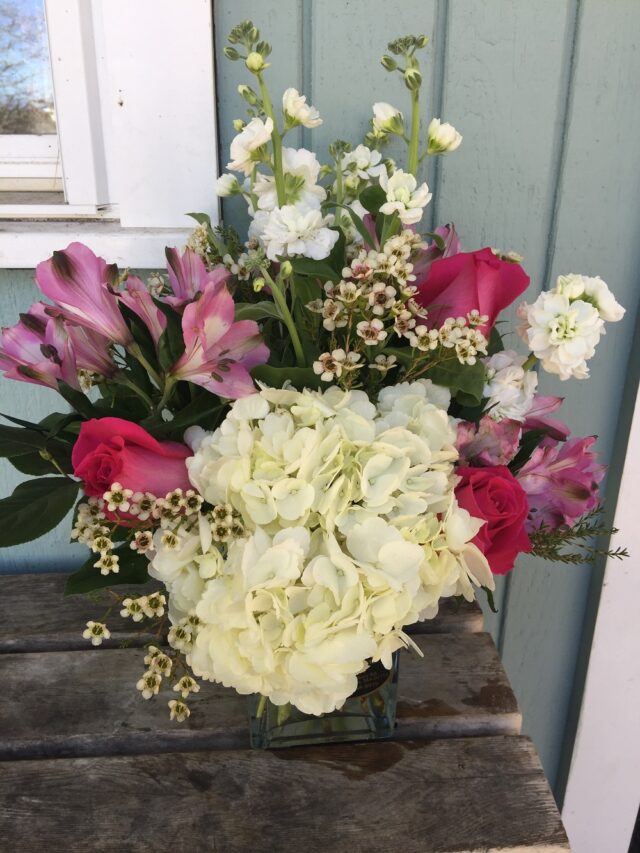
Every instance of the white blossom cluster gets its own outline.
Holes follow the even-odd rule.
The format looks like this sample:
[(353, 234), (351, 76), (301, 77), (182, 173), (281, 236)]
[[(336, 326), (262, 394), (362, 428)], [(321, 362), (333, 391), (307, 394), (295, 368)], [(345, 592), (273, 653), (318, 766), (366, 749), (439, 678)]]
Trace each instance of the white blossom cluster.
[(485, 408), (489, 416), (497, 421), (508, 419), (522, 422), (531, 408), (538, 383), (537, 372), (525, 368), (526, 357), (520, 355), (512, 350), (504, 350), (493, 355), (485, 360), (486, 372), (486, 380), (483, 393), (487, 400)]
[(493, 587), (492, 573), (480, 551), (470, 542), (481, 524), (458, 506), (454, 497), (455, 429), (447, 414), (450, 392), (425, 380), (384, 388), (376, 405), (361, 391), (345, 392), (336, 387), (321, 392), (266, 389), (235, 402), (220, 427), (212, 434), (195, 427), (186, 434), (195, 454), (187, 461), (190, 479), (207, 502), (219, 508), (229, 504), (240, 516), (247, 533), (225, 544), (215, 543), (210, 519), (202, 514), (200, 523), (182, 536), (179, 550), (168, 549), (158, 540), (149, 572), (168, 586), (173, 634), (181, 633), (194, 675), (235, 687), (240, 693), (261, 693), (277, 704), (291, 702), (306, 713), (318, 714), (339, 708), (356, 687), (357, 676), (371, 660), (381, 660), (389, 668), (393, 651), (411, 642), (402, 629), (406, 624), (436, 615), (440, 598), (457, 594), (472, 600), (474, 583)]
[(589, 376), (588, 360), (593, 356), (601, 335), (605, 333), (604, 324), (621, 320), (625, 312), (602, 279), (573, 274), (558, 277), (555, 289), (541, 293), (534, 303), (520, 305), (517, 316), (524, 322), (516, 329), (546, 371), (558, 375), (561, 380), (572, 378), (584, 379)]

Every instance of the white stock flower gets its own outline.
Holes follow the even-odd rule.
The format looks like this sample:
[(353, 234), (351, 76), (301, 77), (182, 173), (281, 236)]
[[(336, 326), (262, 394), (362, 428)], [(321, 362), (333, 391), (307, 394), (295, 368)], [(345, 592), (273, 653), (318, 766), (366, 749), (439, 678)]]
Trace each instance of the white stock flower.
[(283, 94), (283, 110), (290, 125), (294, 126), (300, 124), (307, 128), (315, 128), (323, 123), (316, 108), (306, 103), (306, 96), (302, 95), (294, 88), (287, 88)]
[(551, 291), (541, 293), (533, 304), (520, 306), (518, 313), (525, 321), (518, 331), (546, 371), (558, 375), (562, 381), (571, 378), (588, 378), (589, 372), (586, 362), (594, 355), (595, 349), (604, 330), (604, 322), (595, 306), (580, 299), (572, 301), (565, 294)]
[[(323, 216), (321, 211), (301, 205), (286, 205), (281, 208), (276, 208), (260, 220), (259, 238), (269, 259), (275, 261), (281, 256), (291, 257), (298, 255), (318, 260), (328, 257), (339, 236), (338, 232), (326, 227), (333, 223), (333, 216)], [(255, 216), (254, 223), (259, 218)]]
[(402, 133), (403, 117), (402, 112), (390, 104), (385, 102), (378, 102), (373, 104), (373, 126), (375, 130), (381, 133), (393, 132), (396, 133)]
[(241, 192), (241, 187), (236, 176), (228, 173), (225, 173), (218, 178), (216, 182), (216, 193), (218, 197), (227, 197)]
[(461, 134), (449, 123), (443, 123), (437, 118), (433, 118), (428, 127), (427, 135), (428, 137), (428, 153), (432, 154), (449, 153), (455, 151), (460, 145), (463, 138)]
[(555, 291), (566, 296), (571, 301), (580, 300), (592, 304), (598, 311), (600, 317), (606, 322), (616, 322), (621, 320), (625, 314), (625, 310), (616, 300), (606, 283), (599, 277), (590, 277), (577, 274), (560, 275), (557, 280)]
[(381, 163), (382, 155), (379, 151), (373, 150), (362, 144), (360, 144), (353, 150), (345, 154), (341, 162), (341, 169), (346, 176), (353, 175), (364, 180), (370, 178), (379, 177), (381, 173), (385, 170), (385, 165)]
[[(196, 622), (187, 623), (185, 613), (171, 612), (170, 644), (183, 643), (194, 675), (235, 688), (240, 693), (261, 693), (277, 704), (292, 703), (306, 713), (321, 714), (341, 706), (357, 685), (357, 676), (372, 658), (390, 666), (392, 652), (408, 643), (402, 629), (407, 624), (434, 615), (442, 595), (462, 595), (471, 601), (475, 584), (494, 585), (486, 560), (471, 542), (480, 522), (458, 508), (454, 497), (455, 427), (447, 412), (449, 392), (426, 380), (383, 388), (375, 405), (362, 390), (346, 392), (334, 385), (324, 392), (264, 388), (254, 396), (237, 401), (214, 433), (191, 428), (186, 436), (195, 453), (186, 463), (192, 483), (208, 501), (239, 513), (247, 534), (228, 543), (224, 561), (210, 535), (182, 533), (181, 551), (158, 551), (151, 572), (175, 587), (183, 576), (196, 572), (203, 584), (187, 612), (195, 614)], [(205, 577), (199, 568), (214, 552), (217, 569)]]
[(422, 217), (424, 207), (428, 204), (432, 196), (425, 181), (418, 188), (416, 179), (413, 175), (397, 169), (390, 178), (384, 171), (380, 176), (379, 182), (386, 194), (387, 201), (380, 207), (380, 211), (388, 216), (397, 212), (402, 223), (406, 225), (416, 224)]
[[(285, 176), (289, 175), (298, 180), (288, 182), (287, 202), (296, 204), (300, 203), (308, 208), (319, 208), (326, 197), (326, 191), (317, 183), (320, 170), (320, 164), (314, 153), (306, 149), (284, 148), (282, 154), (283, 169)], [(258, 197), (258, 206), (259, 210), (271, 211), (277, 207), (277, 193), (274, 176), (259, 174), (254, 184), (253, 191)]]
[(510, 419), (522, 422), (530, 409), (539, 382), (535, 371), (522, 369), (527, 358), (510, 349), (497, 353), (485, 360), (487, 380), (485, 384), (483, 393), (487, 400), (486, 409), (489, 416), (496, 420)]
[(265, 122), (255, 116), (232, 141), (230, 147), (230, 155), (231, 159), (227, 166), (228, 169), (250, 175), (256, 163), (256, 151), (270, 140), (273, 129), (273, 121), (268, 117)]

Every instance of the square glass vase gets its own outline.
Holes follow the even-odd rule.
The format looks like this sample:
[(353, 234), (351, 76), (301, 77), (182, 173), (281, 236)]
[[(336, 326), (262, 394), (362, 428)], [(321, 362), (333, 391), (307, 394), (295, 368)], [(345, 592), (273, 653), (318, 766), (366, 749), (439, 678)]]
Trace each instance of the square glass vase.
[(248, 697), (251, 748), (256, 749), (271, 749), (302, 745), (363, 741), (390, 738), (395, 730), (399, 660), (399, 652), (395, 652), (390, 671), (380, 661), (372, 664), (358, 676), (358, 687), (340, 709), (318, 716), (305, 714), (292, 705), (277, 706), (266, 697), (255, 694)]

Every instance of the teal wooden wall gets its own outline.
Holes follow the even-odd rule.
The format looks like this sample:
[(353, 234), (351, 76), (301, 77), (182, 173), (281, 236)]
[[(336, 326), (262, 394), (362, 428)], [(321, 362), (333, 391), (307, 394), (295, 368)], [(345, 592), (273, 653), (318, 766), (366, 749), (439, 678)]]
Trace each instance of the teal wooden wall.
[[(221, 48), (233, 23), (251, 16), (275, 48), (268, 78), (276, 99), (287, 86), (296, 85), (322, 113), (325, 122), (318, 130), (301, 132), (297, 141), (325, 156), (328, 143), (337, 137), (358, 140), (364, 131), (374, 99), (405, 106), (403, 86), (377, 64), (388, 40), (400, 34), (424, 32), (433, 37), (426, 70), (425, 102), (431, 113), (453, 123), (466, 137), (457, 153), (431, 164), (427, 177), (435, 196), (427, 215), (427, 226), (454, 220), (467, 249), (488, 245), (520, 251), (533, 281), (532, 292), (548, 286), (560, 272), (586, 272), (603, 276), (629, 312), (601, 343), (589, 383), (561, 383), (542, 377), (546, 390), (566, 395), (565, 414), (575, 432), (596, 432), (604, 461), (625, 449), (629, 419), (618, 415), (635, 395), (638, 366), (630, 351), (636, 328), (640, 275), (640, 112), (637, 95), (640, 65), (640, 3), (629, 0), (369, 0), (215, 0), (221, 162), (226, 163), (232, 119), (244, 114), (235, 87), (245, 79), (241, 65), (223, 60)], [(487, 618), (524, 712), (525, 730), (534, 738), (548, 776), (560, 796), (572, 739), (572, 724), (581, 689), (580, 672), (589, 651), (592, 610), (601, 578), (598, 568), (553, 566), (525, 558), (498, 591), (499, 614)], [(66, 529), (35, 543), (0, 554), (0, 571), (66, 568), (77, 552), (66, 543)], [(0, 271), (0, 322), (7, 324), (32, 301), (34, 291), (26, 272)], [(31, 417), (44, 413), (55, 397), (47, 391), (0, 381), (0, 408)], [(0, 491), (6, 493), (18, 479), (4, 466), (0, 467)], [(615, 503), (617, 479), (613, 470), (608, 485), (610, 507)], [(243, 218), (230, 202), (224, 215), (239, 224)]]

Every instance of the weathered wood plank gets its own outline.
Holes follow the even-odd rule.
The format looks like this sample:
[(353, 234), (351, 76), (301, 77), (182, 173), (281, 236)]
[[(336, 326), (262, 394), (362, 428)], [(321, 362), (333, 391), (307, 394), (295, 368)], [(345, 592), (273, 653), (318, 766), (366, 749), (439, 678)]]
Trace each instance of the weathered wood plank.
[(155, 853), (160, 850), (235, 853), (258, 850), (288, 853), (422, 853), (475, 851), (556, 853), (570, 849), (558, 814), (531, 742), (526, 738), (503, 737), (425, 742), (390, 742), (369, 746), (357, 745), (292, 749), (271, 752), (229, 751), (128, 757), (10, 762), (3, 765), (0, 780), (0, 829), (6, 850), (21, 853), (42, 849), (50, 853)]
[[(96, 653), (89, 650), (48, 653), (7, 654), (0, 657), (0, 678), (5, 696), (20, 697), (20, 701), (6, 703), (0, 735), (0, 758), (140, 753), (217, 748), (248, 748), (247, 700), (231, 690), (206, 683), (190, 703), (193, 714), (183, 725), (168, 720), (167, 700), (177, 695), (168, 690), (155, 699), (144, 701), (134, 686), (144, 669), (141, 650), (115, 649)], [(522, 717), (489, 634), (425, 635), (416, 638), (425, 658), (403, 653), (400, 671), (397, 739), (519, 734)]]
[[(101, 606), (84, 596), (63, 597), (63, 591), (66, 576), (62, 574), (0, 575), (0, 652), (25, 652), (84, 649), (88, 642), (81, 637), (85, 624), (89, 619), (98, 619), (102, 613)], [(439, 616), (415, 626), (412, 633), (467, 632), (482, 630), (482, 614), (477, 604), (443, 602)], [(117, 614), (108, 621), (113, 636), (103, 647), (116, 648), (124, 643), (140, 646), (150, 641), (151, 637), (128, 620), (123, 620)], [(140, 587), (119, 587), (123, 591), (127, 590), (134, 595), (141, 594)]]

